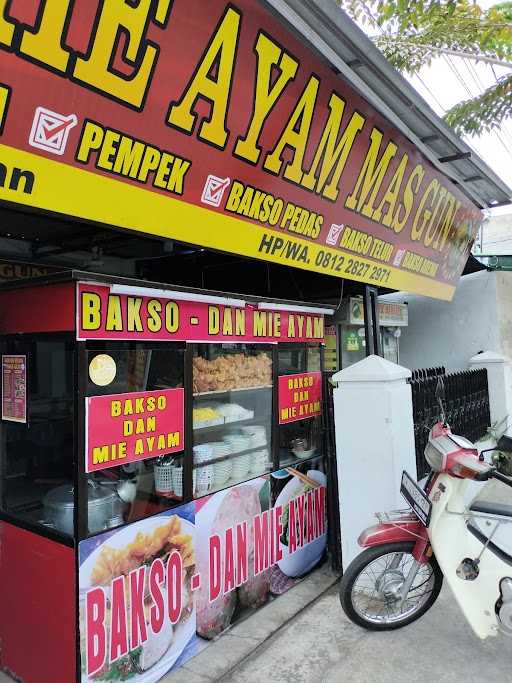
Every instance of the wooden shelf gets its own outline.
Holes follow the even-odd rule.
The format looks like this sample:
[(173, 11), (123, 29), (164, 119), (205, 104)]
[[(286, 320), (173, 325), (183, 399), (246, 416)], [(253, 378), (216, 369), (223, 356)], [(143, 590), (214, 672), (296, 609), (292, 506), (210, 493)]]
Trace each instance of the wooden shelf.
[(266, 449), (269, 450), (269, 460), (271, 459), (268, 441), (265, 445), (258, 446), (254, 447), (241, 451), (205, 461), (200, 463), (193, 463), (193, 468), (196, 469), (221, 462), (230, 459), (235, 459), (238, 457), (252, 453), (258, 451)]
[(228, 421), (224, 422), (214, 425), (210, 425), (202, 427), (194, 427), (193, 432), (201, 434), (207, 433), (211, 431), (215, 431), (222, 430), (227, 427), (234, 426), (241, 424), (248, 423), (256, 425), (263, 425), (268, 426), (270, 429), (271, 427), (269, 418), (259, 417), (249, 417), (238, 420)]
[(229, 393), (241, 392), (250, 391), (255, 391), (265, 389), (272, 389), (272, 385), (259, 385), (259, 386), (228, 389), (214, 390), (205, 392), (193, 393), (194, 398), (224, 394)]

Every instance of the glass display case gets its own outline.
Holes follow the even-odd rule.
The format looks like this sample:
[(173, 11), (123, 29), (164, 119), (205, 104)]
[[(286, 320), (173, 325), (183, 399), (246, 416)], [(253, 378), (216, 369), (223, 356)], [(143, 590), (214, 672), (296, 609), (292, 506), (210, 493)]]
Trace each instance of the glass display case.
[[(82, 505), (86, 519), (79, 525), (86, 537), (155, 514), (193, 498), (198, 498), (321, 455), (323, 429), (321, 405), (289, 420), (276, 419), (283, 405), (280, 387), (284, 379), (297, 385), (287, 392), (305, 406), (314, 407), (309, 395), (310, 387), (302, 387), (303, 378), (318, 378), (322, 352), (319, 344), (295, 344), (169, 343), (157, 345), (131, 341), (86, 341), (82, 353), (68, 335), (48, 335), (46, 339), (3, 340), (3, 350), (14, 353), (26, 352), (30, 368), (28, 394), (28, 426), (6, 421), (3, 427), (1, 506), (4, 512), (58, 535), (74, 536), (75, 487), (85, 495)], [(190, 385), (184, 413), (191, 439), (179, 452), (163, 453), (126, 464), (118, 460), (93, 472), (76, 475), (77, 453), (73, 435), (84, 427), (76, 424), (83, 399), (140, 396), (145, 393), (186, 387)], [(153, 438), (147, 435), (148, 418), (137, 418), (136, 397), (128, 415), (122, 415), (124, 435), (139, 430), (146, 440)], [(74, 382), (80, 362), (76, 354), (81, 352), (83, 377)], [(109, 367), (116, 370), (109, 378)]]
[(196, 344), (193, 353), (193, 464), (193, 487), (196, 498), (269, 472), (272, 468), (273, 364), (272, 349), (261, 345), (239, 344)]
[(70, 537), (73, 533), (73, 507), (72, 486), (75, 463), (74, 444), (74, 416), (75, 406), (74, 383), (74, 366), (75, 360), (73, 339), (67, 335), (39, 335), (37, 339), (32, 335), (27, 335), (22, 338), (9, 336), (2, 339), (2, 359), (9, 357), (19, 357), (24, 359), (27, 382), (26, 391), (29, 398), (26, 403), (25, 421), (7, 420), (3, 421), (0, 496), (1, 509), (9, 516), (49, 532), (56, 527), (53, 522), (55, 499), (54, 489), (61, 487), (63, 497), (65, 489), (71, 491), (70, 512), (70, 522), (63, 525), (62, 533)]
[[(18, 575), (23, 574), (22, 610), (31, 617), (17, 636), (22, 643), (39, 643), (45, 633), (44, 667), (54, 678), (55, 660), (65, 649), (67, 680), (113, 680), (120, 672), (139, 677), (141, 663), (165, 673), (183, 656), (191, 656), (241, 616), (264, 604), (316, 566), (325, 557), (327, 485), (322, 384), (324, 326), (322, 309), (265, 302), (155, 286), (74, 272), (1, 288), (2, 417), (0, 460), (0, 605), (16, 594)], [(112, 616), (132, 620), (131, 599), (138, 600), (139, 616), (154, 608), (162, 588), (177, 612), (143, 648), (124, 641), (118, 627), (116, 652), (107, 644), (113, 633)], [(1, 647), (12, 634), (11, 622), (0, 619)], [(299, 509), (308, 511), (303, 527), (289, 523)], [(47, 635), (48, 612), (59, 613)], [(99, 642), (104, 643), (109, 660), (100, 661)], [(153, 591), (142, 590), (151, 575)]]
[(280, 467), (287, 467), (318, 456), (322, 454), (323, 440), (323, 429), (321, 399), (321, 350), (319, 345), (282, 344), (278, 351), (278, 371), (282, 389), (290, 395), (303, 409), (290, 418), (284, 418), (281, 412), (279, 420), (278, 454)]
[[(115, 462), (113, 466), (87, 475), (87, 498), (88, 532), (91, 534), (148, 516), (169, 508), (183, 500), (183, 451), (177, 453), (160, 455), (137, 462), (122, 464)], [(145, 343), (129, 342), (88, 342), (86, 354), (87, 377), (86, 396), (121, 395), (140, 397), (142, 393), (184, 387), (185, 344), (177, 344), (156, 346)], [(127, 436), (138, 431), (146, 440), (154, 438), (155, 430), (147, 430), (149, 417), (139, 417), (136, 399), (127, 413), (125, 402), (123, 435)], [(115, 368), (115, 378), (107, 384), (109, 367)]]

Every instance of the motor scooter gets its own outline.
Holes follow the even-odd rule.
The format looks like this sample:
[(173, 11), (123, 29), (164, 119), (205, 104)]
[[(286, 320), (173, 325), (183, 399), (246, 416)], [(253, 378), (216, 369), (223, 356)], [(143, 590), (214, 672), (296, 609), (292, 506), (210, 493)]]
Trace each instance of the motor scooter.
[[(512, 480), (487, 463), (474, 444), (462, 437), (454, 434), (446, 422), (443, 402), (444, 387), (440, 379), (436, 391), (442, 417), (430, 430), (424, 457), (432, 469), (422, 489), (405, 471), (402, 476), (401, 492), (409, 505), (409, 509), (376, 514), (378, 524), (363, 531), (357, 542), (366, 549), (355, 558), (344, 573), (340, 585), (340, 599), (343, 610), (354, 623), (371, 630), (389, 630), (403, 627), (419, 618), (431, 608), (438, 596), (445, 578), (474, 633), (482, 639), (502, 633), (512, 636), (512, 557), (492, 541), (500, 525), (512, 524), (512, 504), (482, 501), (465, 504), (467, 488), (471, 481), (484, 482), (494, 478), (512, 487)], [(512, 440), (504, 436), (496, 448), (512, 450)]]

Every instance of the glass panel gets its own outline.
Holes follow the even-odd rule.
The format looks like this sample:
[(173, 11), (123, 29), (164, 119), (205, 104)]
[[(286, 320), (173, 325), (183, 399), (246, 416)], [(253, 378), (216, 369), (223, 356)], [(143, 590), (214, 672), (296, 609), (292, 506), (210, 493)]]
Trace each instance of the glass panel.
[[(281, 467), (292, 465), (304, 460), (321, 455), (323, 431), (322, 424), (322, 417), (317, 415), (285, 424), (279, 425), (279, 462)], [(316, 346), (297, 346), (289, 347), (281, 345), (278, 352), (279, 365), (278, 372), (279, 376), (320, 371), (320, 348)]]
[[(120, 464), (88, 475), (88, 528), (90, 534), (149, 516), (171, 507), (183, 500), (183, 479), (182, 472), (183, 456), (182, 452), (146, 459), (136, 463)], [(184, 377), (184, 349), (177, 346), (163, 345), (154, 349), (142, 344), (129, 343), (124, 347), (106, 344), (100, 348), (89, 349), (87, 353), (88, 372), (87, 395), (92, 396), (130, 393), (183, 387)], [(101, 385), (115, 374), (108, 385)]]
[(366, 357), (366, 351), (365, 332), (364, 327), (351, 326), (345, 325), (341, 327), (341, 336), (340, 340), (341, 346), (342, 368), (348, 367)]
[(27, 355), (27, 424), (2, 421), (2, 490), (1, 503), (3, 511), (26, 521), (55, 529), (69, 535), (73, 534), (74, 523), (73, 486), (73, 340), (40, 335), (37, 341), (24, 338), (18, 341), (8, 341), (3, 344), (3, 353)]
[(209, 493), (264, 474), (271, 470), (272, 380), (272, 351), (259, 345), (195, 344), (193, 367), (194, 401), (193, 417), (194, 437), (194, 487), (195, 497), (200, 497)]

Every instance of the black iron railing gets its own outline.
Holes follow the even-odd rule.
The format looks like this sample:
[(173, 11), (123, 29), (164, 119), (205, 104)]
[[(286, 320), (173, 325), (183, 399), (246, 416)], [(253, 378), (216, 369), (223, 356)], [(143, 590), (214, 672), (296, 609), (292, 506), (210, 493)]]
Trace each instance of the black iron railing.
[(490, 423), (489, 400), (486, 369), (464, 371), (446, 374), (444, 367), (413, 371), (411, 380), (416, 457), (418, 477), (423, 477), (428, 473), (429, 467), (424, 458), (424, 452), (430, 428), (439, 419), (440, 411), (435, 395), (438, 378), (442, 376), (445, 389), (445, 401), (446, 419), (453, 432), (474, 441), (485, 435)]

